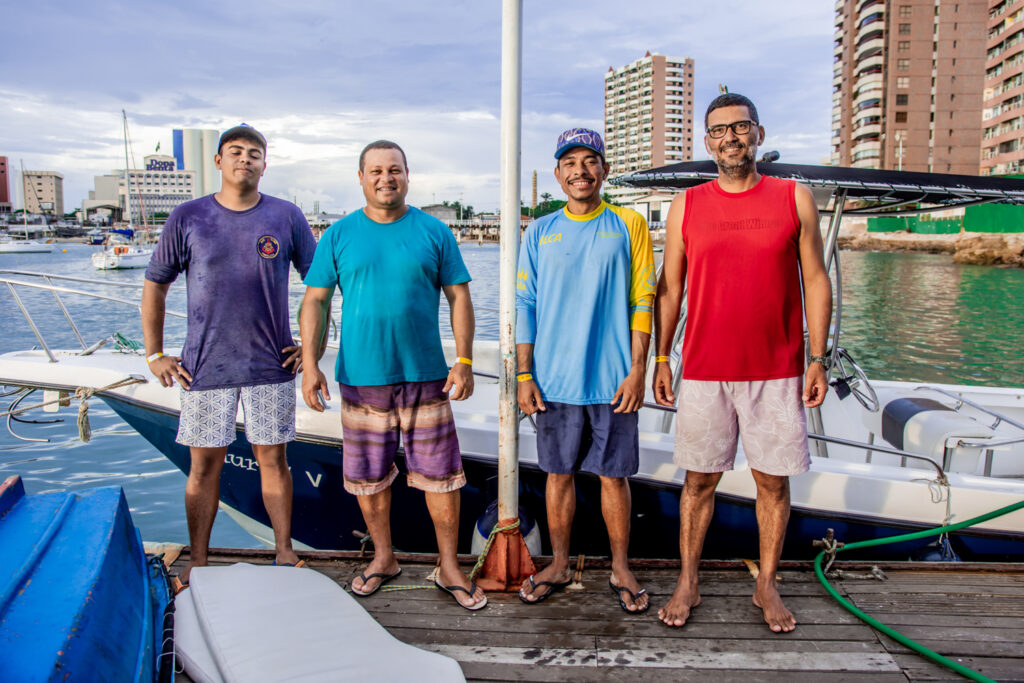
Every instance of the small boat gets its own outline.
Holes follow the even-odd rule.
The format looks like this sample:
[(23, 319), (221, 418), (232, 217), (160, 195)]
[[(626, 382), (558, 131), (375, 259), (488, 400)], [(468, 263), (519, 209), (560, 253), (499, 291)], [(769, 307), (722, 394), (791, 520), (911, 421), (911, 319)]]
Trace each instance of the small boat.
[(93, 267), (98, 270), (106, 270), (144, 268), (148, 265), (154, 250), (150, 247), (144, 247), (133, 242), (135, 232), (130, 226), (126, 228), (112, 229), (108, 232), (104, 249), (93, 254), (92, 259)]
[(89, 231), (86, 237), (86, 243), (95, 246), (103, 245), (106, 240), (106, 232), (97, 228)]
[(170, 647), (165, 653), (164, 620), (170, 597), (164, 566), (158, 558), (147, 558), (121, 487), (106, 487), (82, 491), (26, 495), (20, 476), (9, 477), (0, 488), (0, 681), (85, 680), (108, 681), (157, 681), (161, 667), (171, 667)]
[(29, 239), (17, 240), (8, 235), (0, 235), (0, 253), (20, 254), (25, 253), (51, 253), (54, 248), (53, 244), (41, 242)]

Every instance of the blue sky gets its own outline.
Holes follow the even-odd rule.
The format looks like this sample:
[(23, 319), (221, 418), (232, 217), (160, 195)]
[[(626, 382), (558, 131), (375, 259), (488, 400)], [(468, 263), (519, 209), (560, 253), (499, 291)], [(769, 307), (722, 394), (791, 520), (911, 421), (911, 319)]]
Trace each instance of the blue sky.
[[(407, 149), (411, 173), (410, 204), (460, 199), (480, 210), (494, 210), (499, 204), (500, 1), (466, 2), (239, 2), (73, 2), (3, 1), (5, 36), (0, 62), (0, 154), (30, 169), (55, 170), (65, 174), (65, 207), (78, 207), (97, 176), (123, 166), (120, 109), (127, 109), (136, 161), (159, 145), (169, 154), (173, 127), (225, 128), (244, 120), (269, 137), (268, 167), (261, 190), (297, 201), (308, 211), (318, 199), (322, 211), (352, 211), (363, 204), (355, 176), (359, 149), (372, 139), (391, 138)], [(561, 130), (576, 125), (603, 128), (603, 73), (641, 57), (647, 51), (695, 59), (695, 101), (698, 117), (723, 84), (754, 99), (768, 133), (765, 149), (778, 149), (787, 163), (819, 163), (829, 152), (832, 63), (832, 3), (820, 0), (773, 3), (752, 0), (544, 2), (525, 0), (523, 14), (523, 198), (528, 201), (530, 172), (537, 168), (540, 192), (561, 193), (551, 174), (554, 141)], [(698, 140), (698, 159), (706, 157)]]

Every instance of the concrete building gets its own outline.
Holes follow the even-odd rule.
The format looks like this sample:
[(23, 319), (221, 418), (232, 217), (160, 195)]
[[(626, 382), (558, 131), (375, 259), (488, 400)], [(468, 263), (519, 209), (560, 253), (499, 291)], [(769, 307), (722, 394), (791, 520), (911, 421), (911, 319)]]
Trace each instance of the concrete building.
[(64, 215), (63, 177), (61, 173), (53, 171), (35, 171), (25, 170), (22, 176), (25, 206), (29, 213), (47, 214), (59, 217)]
[(648, 52), (644, 57), (617, 69), (610, 67), (605, 76), (605, 134), (606, 156), (611, 168), (612, 177), (635, 171), (691, 160), (693, 156), (693, 111), (694, 61), (689, 58), (668, 57)]
[(214, 163), (214, 157), (218, 151), (217, 144), (219, 140), (220, 132), (212, 129), (174, 129), (172, 133), (174, 158), (177, 170), (193, 171), (195, 175), (195, 196), (199, 197), (219, 191), (221, 176)]
[[(144, 211), (147, 222), (162, 221), (176, 206), (202, 195), (197, 195), (197, 173), (191, 170), (178, 170), (175, 157), (164, 155), (149, 155), (144, 158), (145, 169), (134, 169), (129, 172), (131, 195), (130, 207), (131, 211), (131, 221), (134, 225), (143, 223), (142, 215)], [(126, 203), (125, 198), (126, 191), (123, 171), (117, 176), (118, 184), (118, 202), (123, 212)], [(109, 176), (98, 176), (97, 180), (104, 179), (104, 184)], [(101, 189), (97, 186), (97, 195)]]
[(457, 209), (455, 207), (442, 204), (432, 204), (420, 207), (422, 211), (446, 223), (458, 220)]
[(831, 161), (833, 165), (946, 173), (978, 174), (980, 165), (982, 91), (985, 77), (985, 47), (988, 16), (986, 2), (961, 0), (836, 0), (835, 11), (832, 148)]
[(83, 217), (83, 222), (93, 215), (98, 214), (113, 219), (116, 212), (120, 212), (123, 208), (120, 193), (123, 177), (123, 172), (98, 176), (94, 176), (94, 189), (88, 191), (88, 198), (83, 200), (81, 210)]
[(0, 214), (6, 213), (10, 213), (12, 209), (12, 205), (10, 191), (10, 186), (8, 158), (4, 156), (0, 156)]
[(982, 115), (981, 175), (1017, 174), (1024, 171), (1024, 81), (1024, 0), (989, 0), (986, 65)]

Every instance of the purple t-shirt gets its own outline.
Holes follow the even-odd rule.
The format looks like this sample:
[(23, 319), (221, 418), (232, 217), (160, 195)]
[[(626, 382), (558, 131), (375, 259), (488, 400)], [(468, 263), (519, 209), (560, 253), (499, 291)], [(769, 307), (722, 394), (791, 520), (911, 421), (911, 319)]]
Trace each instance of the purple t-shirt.
[(182, 364), (192, 377), (191, 388), (198, 390), (288, 382), (293, 376), (290, 370), (281, 367), (285, 357), (281, 350), (294, 344), (289, 323), (288, 287), (290, 263), (305, 277), (317, 245), (301, 209), (289, 202), (262, 194), (257, 205), (247, 211), (234, 211), (221, 206), (212, 194), (183, 204), (172, 210), (145, 274), (146, 279), (161, 284), (173, 282), (181, 271), (186, 273), (187, 309), (187, 336), (182, 352)]

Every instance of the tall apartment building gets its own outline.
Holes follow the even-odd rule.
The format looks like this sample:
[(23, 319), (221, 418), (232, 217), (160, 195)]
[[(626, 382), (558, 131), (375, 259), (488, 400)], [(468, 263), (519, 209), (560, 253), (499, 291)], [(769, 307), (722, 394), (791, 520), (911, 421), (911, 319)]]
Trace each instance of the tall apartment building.
[(0, 213), (10, 213), (12, 209), (8, 164), (8, 159), (4, 156), (0, 156)]
[(689, 160), (693, 158), (693, 117), (694, 63), (691, 58), (668, 57), (648, 52), (644, 57), (617, 69), (610, 67), (605, 76), (605, 132), (606, 160), (610, 163), (612, 176)]
[(36, 171), (24, 170), (22, 176), (25, 207), (29, 213), (47, 213), (61, 218), (64, 214), (63, 177), (62, 173), (51, 171)]
[(172, 132), (173, 152), (177, 170), (194, 171), (195, 175), (196, 196), (204, 196), (220, 190), (220, 174), (216, 168), (214, 161), (220, 134), (216, 129), (174, 129)]
[(1024, 172), (1024, 0), (989, 0), (986, 65), (982, 116), (981, 175), (999, 175)]
[(835, 9), (832, 154), (832, 165), (948, 173), (978, 174), (980, 160), (982, 92), (984, 86), (986, 29), (989, 11), (982, 0), (836, 0)]

